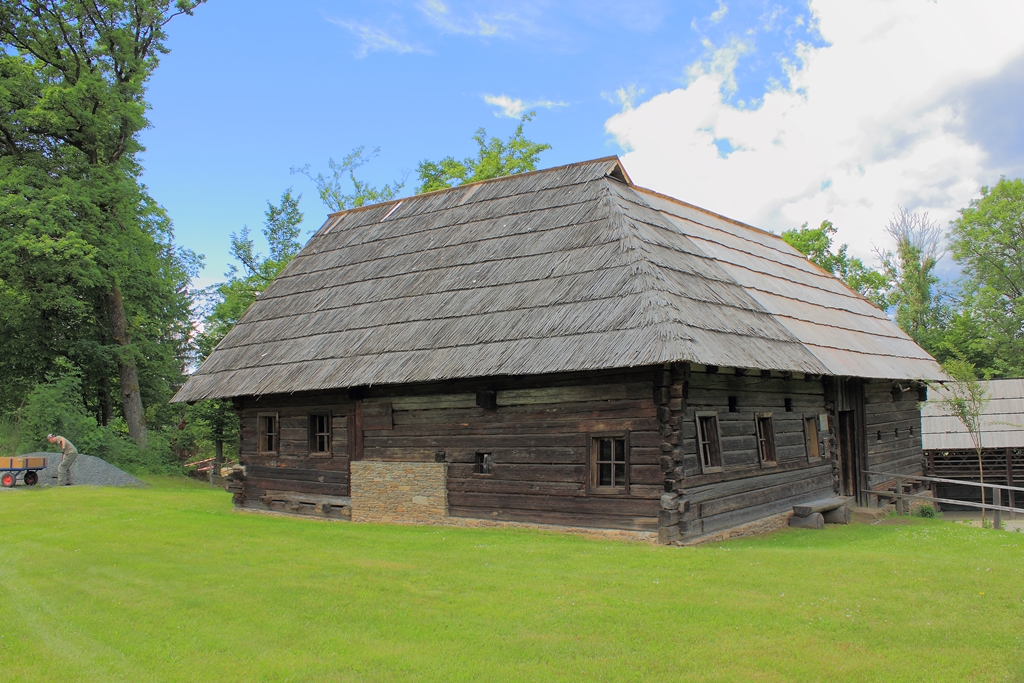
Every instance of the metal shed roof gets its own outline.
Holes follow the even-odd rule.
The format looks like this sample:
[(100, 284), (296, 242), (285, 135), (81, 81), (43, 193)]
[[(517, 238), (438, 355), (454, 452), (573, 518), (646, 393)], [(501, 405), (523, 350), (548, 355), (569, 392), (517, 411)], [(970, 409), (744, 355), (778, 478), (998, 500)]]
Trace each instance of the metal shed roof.
[(522, 375), (648, 365), (674, 361), (847, 376), (923, 379), (942, 377), (937, 365), (879, 310), (807, 260), (778, 237), (631, 184), (616, 157), (612, 157), (517, 175), (332, 214), (303, 250), (261, 296), (174, 398), (178, 401), (501, 375)]

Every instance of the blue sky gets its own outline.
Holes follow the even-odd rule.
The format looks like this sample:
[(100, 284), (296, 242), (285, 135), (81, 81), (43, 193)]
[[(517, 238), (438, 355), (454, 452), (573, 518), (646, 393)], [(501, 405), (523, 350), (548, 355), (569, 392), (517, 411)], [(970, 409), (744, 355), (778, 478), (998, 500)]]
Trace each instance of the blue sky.
[[(993, 17), (962, 18), (968, 3), (910, 1), (857, 3), (817, 2), (632, 2), (460, 2), (437, 0), (361, 3), (319, 0), (273, 3), (256, 0), (213, 0), (190, 17), (177, 17), (169, 26), (169, 49), (149, 86), (151, 128), (143, 133), (145, 182), (174, 219), (178, 242), (207, 256), (201, 284), (222, 280), (228, 261), (228, 235), (246, 224), (257, 233), (266, 203), (290, 186), (302, 193), (307, 229), (316, 229), (326, 213), (309, 181), (288, 171), (308, 163), (317, 171), (361, 144), (382, 152), (361, 174), (376, 185), (392, 181), (424, 159), (473, 154), (472, 134), (479, 126), (504, 139), (515, 129), (517, 112), (535, 107), (538, 117), (527, 125), (527, 137), (554, 147), (542, 156), (543, 167), (620, 153), (634, 181), (775, 231), (828, 217), (840, 226), (840, 236), (865, 258), (880, 241), (880, 225), (898, 204), (947, 220), (985, 183), (1020, 164), (1021, 124), (1004, 112), (1020, 102), (1003, 87), (1019, 78), (1020, 38), (980, 33)], [(966, 45), (962, 51), (941, 48), (945, 30)], [(922, 30), (932, 35), (914, 45)]]

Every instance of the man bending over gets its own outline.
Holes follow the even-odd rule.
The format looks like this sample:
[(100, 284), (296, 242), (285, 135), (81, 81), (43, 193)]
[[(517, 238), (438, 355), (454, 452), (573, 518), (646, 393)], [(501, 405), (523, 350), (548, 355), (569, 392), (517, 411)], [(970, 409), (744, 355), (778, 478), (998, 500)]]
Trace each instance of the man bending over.
[(48, 442), (52, 444), (57, 444), (61, 447), (62, 457), (61, 463), (58, 467), (58, 486), (71, 485), (70, 478), (70, 469), (78, 455), (76, 447), (68, 440), (65, 437), (52, 434), (47, 435)]

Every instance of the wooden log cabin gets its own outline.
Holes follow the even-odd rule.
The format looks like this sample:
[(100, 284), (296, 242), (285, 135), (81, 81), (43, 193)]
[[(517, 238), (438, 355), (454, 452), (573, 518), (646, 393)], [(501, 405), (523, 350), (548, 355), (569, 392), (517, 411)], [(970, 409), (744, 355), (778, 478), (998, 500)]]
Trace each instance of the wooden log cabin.
[(880, 311), (774, 235), (632, 184), (618, 159), (613, 157), (468, 185), (333, 214), (183, 387), (174, 400), (232, 399), (242, 420), (241, 459), (246, 472), (232, 488), (237, 506), (361, 520), (427, 523), (453, 517), (655, 531), (664, 543), (684, 542), (782, 517), (795, 504), (842, 493), (870, 505), (867, 489), (880, 485), (864, 472), (921, 473), (920, 417), (915, 400), (922, 381), (941, 377), (937, 364)]

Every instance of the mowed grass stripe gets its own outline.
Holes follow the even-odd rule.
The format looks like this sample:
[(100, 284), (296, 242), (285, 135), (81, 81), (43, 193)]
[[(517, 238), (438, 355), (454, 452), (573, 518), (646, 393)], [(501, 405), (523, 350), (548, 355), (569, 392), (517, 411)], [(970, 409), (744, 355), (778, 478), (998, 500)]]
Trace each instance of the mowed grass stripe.
[(914, 520), (898, 525), (830, 527), (823, 531), (788, 530), (763, 538), (681, 549), (522, 530), (359, 525), (234, 513), (226, 493), (181, 479), (153, 479), (151, 489), (20, 489), (0, 494), (0, 586), (0, 680), (51, 681), (680, 681), (1024, 681), (1024, 535), (975, 529), (942, 521)]

